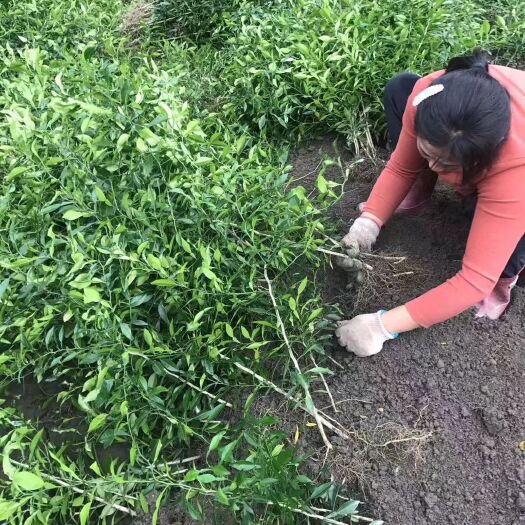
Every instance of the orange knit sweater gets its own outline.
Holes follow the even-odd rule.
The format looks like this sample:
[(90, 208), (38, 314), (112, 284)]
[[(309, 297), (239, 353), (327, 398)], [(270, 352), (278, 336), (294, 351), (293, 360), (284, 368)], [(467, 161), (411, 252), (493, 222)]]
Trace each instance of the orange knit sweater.
[[(462, 312), (488, 296), (493, 289), (519, 241), (525, 233), (525, 72), (500, 66), (489, 66), (489, 73), (506, 88), (511, 97), (511, 126), (508, 140), (503, 147), (498, 159), (488, 172), (475, 183), (462, 186), (460, 173), (440, 173), (439, 179), (453, 185), (457, 191), (465, 195), (476, 193), (478, 197), (476, 209), (460, 271), (444, 283), (407, 303), (406, 307), (413, 318), (420, 326), (427, 327), (446, 320)], [(408, 102), (403, 119), (403, 127), (398, 144), (387, 165), (375, 185), (364, 209), (386, 223), (407, 194), (413, 182), (428, 165), (417, 150), (414, 123), (416, 109), (412, 104), (413, 98), (445, 72), (440, 71), (422, 78), (417, 82)]]

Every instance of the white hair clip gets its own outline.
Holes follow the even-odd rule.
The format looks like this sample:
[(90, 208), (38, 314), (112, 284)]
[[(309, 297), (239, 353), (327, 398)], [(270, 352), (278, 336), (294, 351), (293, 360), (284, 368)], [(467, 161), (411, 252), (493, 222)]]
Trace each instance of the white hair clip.
[(437, 85), (432, 85), (428, 87), (422, 91), (414, 98), (413, 102), (413, 106), (416, 107), (422, 102), (427, 99), (443, 91), (445, 86), (442, 84), (435, 84)]

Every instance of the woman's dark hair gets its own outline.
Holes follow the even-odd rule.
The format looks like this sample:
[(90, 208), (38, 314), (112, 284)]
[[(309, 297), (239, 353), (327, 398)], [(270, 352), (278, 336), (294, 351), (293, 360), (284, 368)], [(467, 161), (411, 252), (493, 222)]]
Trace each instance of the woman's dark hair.
[(511, 117), (509, 94), (503, 86), (489, 74), (490, 53), (478, 50), (471, 56), (457, 57), (450, 60), (444, 75), (435, 80), (432, 84), (441, 84), (445, 87), (443, 91), (422, 101), (418, 106), (415, 121), (415, 130), (417, 135), (435, 147), (443, 149), (448, 161), (459, 162), (463, 167), (463, 181), (467, 182), (481, 174), (493, 164), (509, 133)]

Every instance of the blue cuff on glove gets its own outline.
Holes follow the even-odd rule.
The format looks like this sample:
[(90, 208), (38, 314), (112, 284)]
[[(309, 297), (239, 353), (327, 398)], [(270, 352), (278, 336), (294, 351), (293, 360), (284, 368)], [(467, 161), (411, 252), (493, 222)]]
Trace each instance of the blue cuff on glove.
[[(392, 339), (398, 338), (399, 337), (399, 333), (392, 334), (385, 329), (385, 332), (389, 333)], [(383, 309), (378, 312), (380, 316), (383, 316), (387, 311)]]

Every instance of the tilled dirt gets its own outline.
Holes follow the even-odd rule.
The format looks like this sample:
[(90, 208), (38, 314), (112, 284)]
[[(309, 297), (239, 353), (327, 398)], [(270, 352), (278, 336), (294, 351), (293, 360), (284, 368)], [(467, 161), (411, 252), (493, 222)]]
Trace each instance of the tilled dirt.
[[(513, 303), (501, 321), (476, 320), (471, 310), (432, 329), (412, 331), (387, 344), (379, 355), (361, 359), (334, 348), (332, 356), (344, 365), (328, 383), (340, 411), (334, 416), (348, 428), (359, 432), (354, 442), (331, 436), (336, 449), (330, 460), (336, 478), (362, 493), (361, 499), (366, 501), (361, 513), (383, 519), (387, 525), (525, 525), (525, 454), (519, 447), (525, 436), (525, 288), (516, 288)], [(395, 307), (444, 281), (459, 269), (469, 227), (469, 217), (454, 194), (445, 188), (437, 187), (432, 207), (419, 218), (394, 218), (382, 232), (377, 247), (378, 252), (408, 257), (402, 267), (415, 273), (371, 285), (365, 294), (361, 294), (357, 311), (354, 306), (355, 292), (345, 291), (346, 275), (339, 269), (326, 273), (326, 300), (339, 303), (347, 316)], [(356, 205), (367, 197), (376, 176), (380, 173), (387, 153), (381, 152), (375, 161), (365, 161), (353, 169), (343, 197), (330, 211), (332, 218), (338, 220), (342, 237), (357, 214)], [(316, 169), (322, 156), (335, 156), (330, 138), (302, 149), (292, 159), (293, 177), (309, 190), (315, 187)], [(326, 176), (340, 182), (342, 178), (341, 170), (333, 169)], [(343, 156), (343, 165), (351, 165), (352, 158)], [(384, 272), (386, 267), (379, 265), (378, 272)]]

